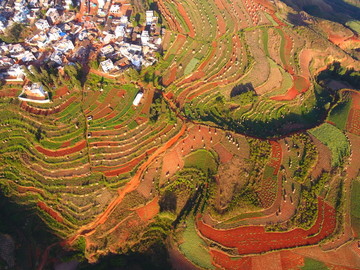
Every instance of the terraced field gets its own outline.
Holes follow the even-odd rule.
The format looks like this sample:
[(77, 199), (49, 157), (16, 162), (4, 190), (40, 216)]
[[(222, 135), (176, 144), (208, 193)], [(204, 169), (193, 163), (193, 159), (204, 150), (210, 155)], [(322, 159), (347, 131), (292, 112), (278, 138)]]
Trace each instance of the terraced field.
[[(129, 70), (115, 79), (102, 78), (90, 70), (87, 79), (80, 89), (63, 87), (53, 90), (53, 101), (48, 104), (36, 104), (19, 101), (15, 98), (21, 90), (18, 86), (4, 85), (0, 91), (0, 185), (2, 192), (19, 204), (30, 206), (60, 240), (50, 244), (36, 260), (40, 268), (50, 265), (57, 256), (48, 252), (55, 246), (73, 250), (84, 243), (84, 257), (92, 263), (108, 253), (144, 252), (168, 238), (180, 255), (199, 267), (226, 269), (252, 269), (267, 257), (291, 268), (303, 266), (306, 250), (316, 247), (316, 259), (322, 261), (327, 251), (342, 247), (352, 253), (341, 262), (330, 260), (329, 266), (359, 267), (359, 259), (350, 243), (356, 236), (352, 231), (350, 203), (352, 181), (359, 173), (358, 159), (360, 106), (358, 90), (343, 90), (341, 103), (336, 101), (336, 93), (329, 93), (317, 80), (317, 76), (332, 61), (341, 61), (342, 65), (359, 67), (359, 62), (314, 29), (317, 25), (293, 25), (285, 15), (292, 10), (283, 3), (259, 0), (188, 0), (156, 0), (156, 4), (166, 28), (163, 44), (163, 54), (155, 67), (150, 67), (135, 74)], [(145, 93), (138, 107), (132, 104), (138, 92)], [(147, 83), (145, 76), (151, 74), (156, 80)], [(101, 88), (93, 81), (106, 81)]]

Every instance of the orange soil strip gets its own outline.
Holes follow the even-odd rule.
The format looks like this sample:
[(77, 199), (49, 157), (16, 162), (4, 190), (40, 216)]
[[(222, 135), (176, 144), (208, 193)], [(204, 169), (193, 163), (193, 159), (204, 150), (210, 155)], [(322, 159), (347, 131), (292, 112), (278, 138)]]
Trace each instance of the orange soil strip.
[(177, 3), (178, 10), (180, 14), (185, 21), (189, 29), (189, 36), (192, 38), (196, 37), (195, 36), (195, 32), (192, 23), (185, 10), (183, 6), (178, 2)]
[(293, 100), (296, 97), (301, 93), (305, 93), (309, 88), (310, 87), (310, 83), (307, 79), (302, 76), (298, 76), (296, 75), (294, 76), (293, 77), (293, 84), (292, 88), (288, 89), (286, 94), (284, 95), (282, 95), (271, 97), (272, 100), (285, 101)]
[(280, 251), (281, 259), (282, 269), (299, 269), (301, 265), (302, 267), (304, 264), (304, 257), (300, 255), (294, 253), (290, 251)]
[(151, 202), (142, 207), (138, 208), (135, 210), (138, 215), (142, 221), (148, 221), (152, 219), (159, 213), (160, 209), (158, 202), (159, 202), (159, 197), (155, 197)]
[(94, 115), (93, 114), (93, 119), (96, 120), (104, 117), (108, 115), (114, 111), (109, 107), (106, 107), (104, 108)]
[(75, 146), (74, 146), (70, 148), (58, 150), (49, 150), (44, 148), (40, 146), (37, 146), (35, 147), (38, 151), (47, 156), (54, 157), (58, 157), (67, 155), (80, 151), (86, 147), (86, 140), (78, 142)]
[(215, 0), (215, 2), (216, 6), (220, 9), (218, 10), (224, 10), (225, 8), (222, 2), (220, 1), (222, 0)]
[[(168, 52), (169, 52), (173, 50), (171, 49), (175, 48), (173, 54), (177, 54), (177, 53), (183, 45), (184, 44), (186, 40), (186, 36), (182, 35), (183, 34), (178, 34), (176, 39), (172, 45), (169, 49)], [(166, 61), (169, 55), (169, 53), (167, 53), (165, 57), (164, 58)]]
[(164, 85), (167, 86), (169, 85), (176, 79), (177, 67), (175, 64), (170, 70), (167, 77), (163, 82)]
[(117, 112), (115, 111), (113, 111), (104, 118), (107, 120), (109, 120), (113, 118), (117, 115)]
[(218, 29), (217, 38), (220, 37), (226, 33), (226, 24), (223, 17), (221, 15), (217, 15), (217, 19)]
[(43, 202), (39, 201), (37, 204), (40, 208), (46, 212), (53, 218), (57, 221), (61, 223), (63, 223), (63, 219), (60, 215), (60, 214), (55, 211)]
[(172, 30), (182, 33), (183, 31), (183, 30), (181, 26), (176, 19), (169, 11), (164, 4), (162, 0), (157, 0), (156, 3), (158, 3), (158, 6), (161, 13), (162, 13), (166, 20)]
[(118, 190), (118, 197), (110, 203), (105, 211), (101, 214), (92, 222), (85, 226), (84, 226), (77, 231), (74, 236), (65, 241), (70, 244), (74, 242), (78, 236), (83, 235), (91, 234), (95, 230), (99, 224), (103, 224), (114, 210), (122, 201), (126, 194), (135, 190), (139, 186), (140, 182), (140, 178), (145, 170), (156, 158), (158, 156), (164, 152), (178, 141), (179, 138), (184, 134), (186, 129), (186, 125), (184, 123), (179, 133), (170, 139), (170, 140), (160, 147), (141, 165), (139, 167), (132, 179), (125, 185), (125, 187)]
[(0, 90), (0, 97), (16, 97), (20, 94), (21, 90), (17, 89), (2, 89), (4, 90)]
[(119, 97), (123, 97), (126, 93), (126, 91), (122, 89), (118, 90), (118, 91), (116, 95)]
[(17, 186), (17, 191), (21, 193), (26, 193), (28, 191), (41, 194), (43, 195), (44, 194), (43, 190), (33, 187), (21, 186)]
[(221, 269), (243, 270), (251, 270), (252, 268), (252, 261), (251, 257), (246, 257), (237, 259), (233, 259), (223, 252), (217, 250), (211, 249), (210, 252), (213, 262), (213, 264)]
[(113, 170), (98, 170), (103, 168), (105, 167), (97, 167), (93, 170), (96, 171), (100, 171), (104, 172), (105, 175), (109, 177), (113, 176), (117, 176), (121, 174), (129, 172), (144, 159), (145, 159), (146, 155), (148, 155), (154, 153), (156, 150), (156, 148), (154, 148), (145, 152), (145, 153), (138, 157), (122, 165), (124, 166), (120, 168)]
[[(141, 111), (141, 114), (146, 114), (147, 116), (150, 112), (150, 108), (152, 104), (155, 90), (153, 89), (149, 89), (149, 92), (148, 90), (147, 94), (144, 99), (144, 103), (143, 107)], [(142, 118), (144, 118), (143, 116)]]
[(60, 105), (54, 108), (48, 109), (39, 109), (31, 106), (26, 103), (28, 102), (21, 102), (20, 105), (21, 108), (30, 113), (40, 115), (49, 115), (57, 113), (63, 110), (77, 99), (73, 95), (72, 97)]
[(89, 72), (90, 72), (96, 75), (106, 78), (111, 79), (115, 79), (116, 77), (107, 73), (102, 72), (98, 70), (93, 69), (91, 68)]
[(71, 144), (71, 140), (65, 142), (64, 141), (60, 147), (63, 148), (69, 147)]
[(205, 76), (205, 73), (202, 71), (204, 68), (210, 61), (214, 56), (216, 53), (217, 46), (217, 42), (215, 41), (213, 42), (212, 43), (212, 49), (211, 53), (203, 63), (202, 61), (202, 63), (197, 70), (198, 71), (193, 72), (191, 76), (185, 79), (178, 83), (177, 84), (178, 87), (183, 86), (184, 84), (192, 82), (201, 78)]
[(56, 94), (54, 95), (53, 99), (56, 99), (64, 96), (68, 93), (69, 89), (65, 86), (62, 87), (56, 90)]
[(220, 161), (221, 163), (225, 163), (229, 161), (233, 158), (233, 156), (221, 143), (217, 143), (213, 148), (217, 153), (219, 155)]

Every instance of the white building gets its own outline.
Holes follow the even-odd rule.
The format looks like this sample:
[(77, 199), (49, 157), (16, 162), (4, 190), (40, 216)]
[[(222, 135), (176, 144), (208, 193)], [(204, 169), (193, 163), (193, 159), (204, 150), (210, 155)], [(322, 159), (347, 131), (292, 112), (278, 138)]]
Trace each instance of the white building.
[(61, 40), (54, 45), (54, 48), (60, 52), (65, 53), (69, 51), (69, 50), (73, 50), (75, 48), (73, 42), (70, 40), (68, 40), (64, 39), (66, 40)]
[(113, 47), (111, 47), (113, 46), (109, 44), (100, 49), (101, 53), (104, 55), (110, 54), (114, 52), (115, 51)]
[(49, 22), (48, 24), (47, 20), (43, 19), (39, 19), (35, 24), (35, 25), (37, 28), (37, 29), (45, 31), (43, 30), (46, 30), (50, 28)]
[(110, 60), (112, 59), (107, 59), (107, 60), (100, 62), (100, 64), (104, 72), (108, 73), (114, 69), (114, 66), (112, 61)]
[(154, 16), (154, 12), (153, 10), (150, 10), (146, 11), (146, 23), (147, 25), (151, 25), (152, 23), (156, 23), (157, 21), (157, 17)]
[(138, 93), (135, 98), (133, 102), (134, 107), (135, 106), (138, 106), (144, 94), (142, 93), (144, 92), (138, 92)]
[(23, 78), (24, 77), (24, 73), (22, 68), (23, 67), (17, 64), (15, 64), (9, 68), (6, 73), (7, 73), (8, 76), (19, 78)]
[(112, 13), (119, 13), (120, 11), (120, 5), (118, 4), (113, 4), (110, 9), (109, 12)]
[(125, 27), (122, 25), (120, 25), (116, 27), (114, 32), (116, 37), (117, 38), (126, 36), (125, 35)]
[(147, 45), (150, 39), (149, 32), (144, 30), (143, 32), (142, 30), (141, 37), (141, 41), (143, 45)]

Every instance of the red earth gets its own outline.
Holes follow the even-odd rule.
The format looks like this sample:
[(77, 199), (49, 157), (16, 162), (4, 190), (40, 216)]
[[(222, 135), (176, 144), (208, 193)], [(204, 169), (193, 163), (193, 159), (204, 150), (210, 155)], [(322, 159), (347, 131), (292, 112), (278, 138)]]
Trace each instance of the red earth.
[(158, 202), (159, 202), (159, 197), (155, 197), (151, 202), (142, 207), (138, 208), (135, 210), (141, 220), (146, 221), (153, 219), (158, 213), (159, 213), (160, 209)]
[(86, 142), (85, 140), (79, 142), (72, 147), (64, 149), (58, 150), (49, 150), (44, 148), (40, 146), (37, 146), (35, 147), (38, 151), (47, 156), (53, 157), (57, 157), (64, 156), (75, 153), (80, 151), (86, 147)]
[(49, 214), (53, 218), (57, 221), (62, 223), (63, 222), (63, 218), (61, 217), (59, 213), (56, 212), (51, 208), (43, 202), (39, 201), (37, 204), (40, 208)]
[(260, 253), (280, 249), (289, 248), (316, 244), (326, 237), (332, 234), (336, 226), (336, 216), (335, 209), (326, 203), (320, 198), (318, 198), (318, 216), (314, 225), (310, 229), (306, 230), (298, 228), (287, 232), (266, 232), (264, 226), (244, 226), (233, 229), (225, 230), (221, 230), (215, 229), (207, 225), (198, 217), (197, 226), (201, 234), (206, 237), (227, 247), (237, 248), (238, 252), (240, 255)]
[(281, 101), (287, 101), (292, 100), (300, 94), (305, 92), (309, 89), (310, 85), (310, 83), (307, 79), (302, 76), (293, 75), (293, 84), (292, 88), (288, 89), (286, 94), (284, 95), (282, 95), (271, 97), (271, 99)]

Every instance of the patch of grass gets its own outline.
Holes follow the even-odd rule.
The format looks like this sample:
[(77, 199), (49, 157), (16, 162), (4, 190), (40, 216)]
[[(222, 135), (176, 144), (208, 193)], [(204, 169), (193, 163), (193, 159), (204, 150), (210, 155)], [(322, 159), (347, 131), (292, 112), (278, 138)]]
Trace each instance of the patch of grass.
[(346, 26), (350, 27), (351, 29), (355, 31), (359, 34), (360, 34), (360, 21), (354, 20), (352, 21), (350, 21), (346, 22)]
[(201, 170), (206, 173), (209, 171), (213, 174), (215, 174), (217, 170), (218, 165), (216, 159), (216, 157), (212, 153), (208, 151), (203, 149), (199, 149), (194, 152), (189, 154), (185, 159), (185, 167), (192, 168), (196, 168)]
[(357, 235), (360, 235), (360, 199), (359, 201), (360, 195), (360, 180), (358, 179), (356, 180), (354, 180), (353, 183), (351, 193), (351, 219), (353, 228), (357, 233)]
[(348, 116), (351, 106), (351, 102), (345, 102), (347, 101), (343, 102), (342, 102), (335, 106), (331, 111), (328, 117), (328, 120), (331, 122), (335, 123), (338, 128), (342, 130), (345, 130)]
[(315, 128), (308, 131), (317, 138), (323, 143), (328, 146), (332, 154), (332, 166), (334, 167), (338, 166), (342, 164), (344, 160), (344, 158), (350, 154), (350, 145), (345, 135), (341, 130), (334, 126), (327, 123), (325, 123)]
[(324, 263), (310, 258), (305, 258), (305, 265), (300, 269), (305, 270), (325, 270), (329, 269)]
[(190, 74), (192, 71), (193, 73), (193, 71), (199, 62), (199, 60), (195, 58), (192, 58), (189, 63), (186, 67), (184, 71), (184, 75), (186, 76)]
[(181, 244), (180, 247), (181, 252), (191, 261), (198, 266), (205, 269), (215, 269), (211, 262), (211, 258), (210, 254), (206, 248), (205, 242), (199, 236), (196, 231), (194, 221), (192, 216), (187, 219), (187, 227), (183, 234), (184, 243)]

